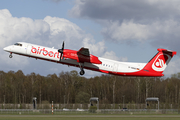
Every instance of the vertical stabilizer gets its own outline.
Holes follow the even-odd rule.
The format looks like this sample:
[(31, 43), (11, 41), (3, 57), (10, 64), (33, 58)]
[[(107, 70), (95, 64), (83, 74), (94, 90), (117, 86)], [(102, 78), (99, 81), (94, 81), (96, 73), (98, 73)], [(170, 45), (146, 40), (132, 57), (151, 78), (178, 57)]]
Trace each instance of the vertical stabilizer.
[(157, 48), (158, 52), (146, 65), (143, 70), (148, 71), (154, 74), (162, 74), (165, 69), (173, 56), (176, 55), (176, 51), (173, 51), (159, 48), (158, 50)]

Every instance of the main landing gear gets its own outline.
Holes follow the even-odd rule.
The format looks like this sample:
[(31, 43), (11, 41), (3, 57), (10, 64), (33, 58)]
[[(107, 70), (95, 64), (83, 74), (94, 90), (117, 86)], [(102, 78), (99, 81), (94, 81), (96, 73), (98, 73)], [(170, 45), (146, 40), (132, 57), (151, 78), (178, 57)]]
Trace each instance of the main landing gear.
[(9, 58), (10, 58), (14, 57), (12, 55), (12, 53), (10, 53)]
[(84, 68), (83, 70), (84, 64), (85, 63), (79, 63), (79, 66), (81, 71), (79, 73), (80, 75), (84, 75), (85, 73)]
[(86, 72), (82, 69), (79, 73), (80, 75), (84, 75), (85, 73)]

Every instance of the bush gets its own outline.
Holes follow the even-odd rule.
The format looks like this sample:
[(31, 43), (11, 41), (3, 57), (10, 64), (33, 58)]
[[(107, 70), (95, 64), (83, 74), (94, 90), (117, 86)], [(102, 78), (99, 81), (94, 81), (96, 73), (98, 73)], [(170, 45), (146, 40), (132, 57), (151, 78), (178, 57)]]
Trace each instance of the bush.
[(97, 107), (95, 106), (90, 106), (89, 111), (91, 113), (95, 113), (97, 109)]

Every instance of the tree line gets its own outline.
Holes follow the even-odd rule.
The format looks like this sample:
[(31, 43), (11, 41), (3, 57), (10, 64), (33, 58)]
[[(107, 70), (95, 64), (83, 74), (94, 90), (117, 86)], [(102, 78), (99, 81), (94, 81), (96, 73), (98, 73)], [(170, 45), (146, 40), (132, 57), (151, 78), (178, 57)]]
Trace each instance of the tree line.
[(89, 99), (92, 97), (98, 97), (100, 104), (115, 104), (126, 103), (124, 104), (131, 103), (138, 104), (145, 103), (145, 99), (148, 97), (158, 97), (161, 103), (174, 104), (178, 104), (180, 101), (180, 73), (174, 74), (169, 78), (161, 77), (126, 77), (103, 74), (103, 75), (90, 78), (86, 78), (79, 75), (77, 71), (63, 72), (56, 74), (50, 74), (46, 76), (42, 76), (38, 74), (33, 73), (26, 75), (20, 70), (16, 72), (12, 71), (7, 72), (0, 71), (0, 103), (10, 103), (19, 104), (28, 103), (32, 103), (32, 98), (36, 96), (38, 104), (44, 103), (42, 102), (47, 100), (50, 104), (52, 100), (55, 103), (64, 104), (70, 104), (79, 103), (83, 104), (85, 103), (89, 103)]

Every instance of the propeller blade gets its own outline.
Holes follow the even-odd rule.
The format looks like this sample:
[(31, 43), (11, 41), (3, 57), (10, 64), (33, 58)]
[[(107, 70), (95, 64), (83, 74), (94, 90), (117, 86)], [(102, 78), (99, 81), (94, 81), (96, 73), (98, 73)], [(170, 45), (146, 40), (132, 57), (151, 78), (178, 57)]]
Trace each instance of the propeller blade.
[(64, 49), (64, 42), (63, 40), (62, 49), (63, 51)]
[(60, 56), (60, 60), (61, 62), (61, 58), (63, 53), (61, 53)]
[(62, 48), (60, 49), (58, 49), (58, 51), (61, 55), (60, 56), (60, 60), (61, 62), (61, 58), (63, 54), (64, 48), (64, 42), (63, 40)]

